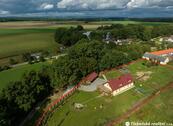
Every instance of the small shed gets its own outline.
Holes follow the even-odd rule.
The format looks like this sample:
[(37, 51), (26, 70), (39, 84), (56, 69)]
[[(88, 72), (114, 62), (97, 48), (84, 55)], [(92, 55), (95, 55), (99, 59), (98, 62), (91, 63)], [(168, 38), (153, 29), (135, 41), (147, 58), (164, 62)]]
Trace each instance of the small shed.
[(91, 84), (98, 76), (99, 75), (95, 72), (94, 72), (90, 74), (86, 76), (86, 77), (84, 81), (85, 84)]

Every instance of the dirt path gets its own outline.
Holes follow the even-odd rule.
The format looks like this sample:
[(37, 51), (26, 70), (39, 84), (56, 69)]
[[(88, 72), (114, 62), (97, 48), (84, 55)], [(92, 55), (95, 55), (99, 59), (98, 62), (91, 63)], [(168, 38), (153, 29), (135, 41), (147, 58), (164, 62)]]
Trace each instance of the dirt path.
[(153, 93), (149, 96), (140, 102), (130, 109), (128, 111), (118, 118), (108, 123), (107, 126), (113, 126), (117, 125), (121, 123), (126, 119), (136, 112), (140, 110), (143, 106), (147, 104), (152, 100), (158, 96), (162, 93), (163, 93), (171, 89), (173, 89), (173, 82), (172, 82), (167, 85), (161, 88), (157, 91)]

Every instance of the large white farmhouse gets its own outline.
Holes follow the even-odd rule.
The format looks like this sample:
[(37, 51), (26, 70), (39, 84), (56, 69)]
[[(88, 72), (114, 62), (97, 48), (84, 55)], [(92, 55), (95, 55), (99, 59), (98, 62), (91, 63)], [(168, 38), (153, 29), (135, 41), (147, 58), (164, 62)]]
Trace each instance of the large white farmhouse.
[(118, 78), (110, 80), (105, 84), (104, 85), (105, 88), (109, 90), (110, 93), (114, 96), (115, 96), (124, 92), (134, 87), (133, 77), (129, 74), (125, 74), (127, 75), (124, 75)]

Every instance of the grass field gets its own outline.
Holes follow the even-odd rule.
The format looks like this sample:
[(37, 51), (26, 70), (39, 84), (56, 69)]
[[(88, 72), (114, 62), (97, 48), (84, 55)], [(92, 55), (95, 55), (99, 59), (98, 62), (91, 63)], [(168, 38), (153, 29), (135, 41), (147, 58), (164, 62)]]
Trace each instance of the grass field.
[(168, 68), (165, 66), (157, 66), (147, 67), (144, 65), (142, 64), (146, 61), (140, 61), (134, 64), (130, 65), (127, 67), (133, 76), (135, 77), (137, 76), (137, 72), (144, 72), (145, 74), (150, 73), (150, 75), (146, 75), (148, 76), (143, 78), (145, 80), (136, 80), (135, 84), (136, 88), (138, 88), (141, 92), (145, 94), (149, 94), (156, 90), (157, 89), (161, 88), (162, 87), (166, 84), (168, 84), (168, 83), (173, 81), (173, 70), (169, 68)]
[(8, 35), (0, 36), (0, 58), (6, 57), (14, 55), (19, 55), (25, 52), (30, 52), (42, 50), (46, 50), (53, 49), (55, 48), (57, 44), (54, 41), (54, 34), (52, 33), (29, 33), (25, 34), (21, 33), (23, 34), (12, 35)]
[[(79, 92), (74, 94), (67, 102), (67, 103), (54, 113), (54, 114), (50, 119), (48, 122), (48, 126), (77, 126), (101, 126), (107, 122), (107, 121), (115, 118), (124, 112), (138, 100), (141, 96), (137, 94), (136, 93), (134, 90), (130, 90), (123, 94), (119, 95), (119, 97), (96, 97), (101, 94), (95, 92), (91, 93)], [(76, 110), (73, 105), (73, 103), (81, 103), (85, 105), (84, 109), (80, 110)]]
[(50, 28), (31, 28), (25, 29), (27, 28), (23, 29), (13, 29), (7, 28), (3, 28), (1, 29), (0, 30), (0, 37), (5, 35), (9, 36), (7, 35), (15, 35), (22, 34), (37, 33), (48, 33), (56, 31), (54, 30), (56, 29), (50, 29), (52, 28), (48, 29)]
[[(71, 97), (70, 97), (64, 105), (57, 110), (55, 112), (52, 117), (48, 120), (48, 126), (77, 126), (75, 125), (82, 126), (101, 126), (108, 121), (109, 121), (116, 118), (124, 113), (134, 105), (138, 103), (138, 101), (144, 98), (150, 94), (157, 89), (167, 84), (172, 81), (173, 81), (173, 74), (172, 70), (166, 67), (162, 66), (154, 66), (149, 68), (142, 64), (146, 61), (140, 61), (125, 67), (132, 73), (135, 79), (137, 73), (142, 71), (145, 72), (151, 71), (152, 73), (149, 78), (148, 78), (144, 80), (137, 80), (135, 83), (135, 88), (132, 89), (124, 93), (114, 97), (105, 97), (107, 96), (97, 97), (100, 94), (96, 92), (91, 93), (81, 92), (76, 93)], [(80, 110), (76, 110), (73, 105), (73, 103), (81, 103), (85, 105), (84, 109)], [(171, 111), (168, 116), (168, 118), (172, 117)], [(150, 107), (149, 108), (148, 106), (147, 111), (152, 111)], [(172, 105), (172, 100), (170, 100), (169, 106)], [(100, 108), (101, 105), (103, 105), (103, 108)], [(153, 118), (151, 115), (151, 119)], [(163, 108), (162, 113), (164, 110)], [(159, 102), (162, 103), (162, 101)], [(150, 116), (147, 117), (150, 118)], [(170, 109), (172, 108), (167, 108)], [(153, 115), (154, 117), (154, 112)], [(163, 118), (164, 119), (167, 117)]]
[(35, 70), (39, 70), (41, 69), (43, 65), (48, 65), (48, 62), (43, 62), (45, 63), (40, 63), (29, 65), (30, 64), (22, 66), (21, 66), (8, 70), (0, 72), (0, 91), (8, 85), (10, 81), (13, 81), (20, 80), (23, 74), (28, 71)]
[[(169, 91), (164, 93), (159, 96), (150, 103), (143, 108), (139, 111), (126, 120), (126, 121), (131, 122), (160, 122), (173, 123), (173, 98), (172, 100), (173, 95), (173, 91), (171, 90)], [(122, 126), (125, 122), (121, 124)]]
[(173, 66), (173, 61), (172, 61), (168, 64), (171, 65)]

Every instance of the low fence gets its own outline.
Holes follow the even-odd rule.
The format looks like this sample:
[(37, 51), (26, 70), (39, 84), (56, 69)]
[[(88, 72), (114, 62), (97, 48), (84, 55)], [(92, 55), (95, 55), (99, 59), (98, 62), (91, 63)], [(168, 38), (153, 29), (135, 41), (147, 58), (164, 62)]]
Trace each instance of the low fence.
[(47, 120), (51, 114), (54, 110), (55, 109), (60, 105), (62, 104), (60, 103), (62, 103), (64, 99), (68, 97), (72, 94), (80, 87), (81, 83), (80, 81), (79, 83), (64, 94), (59, 98), (49, 105), (37, 121), (36, 124), (36, 126), (38, 126), (45, 125), (47, 121)]

